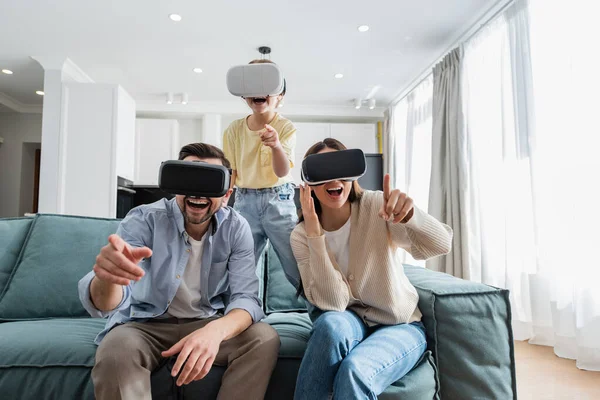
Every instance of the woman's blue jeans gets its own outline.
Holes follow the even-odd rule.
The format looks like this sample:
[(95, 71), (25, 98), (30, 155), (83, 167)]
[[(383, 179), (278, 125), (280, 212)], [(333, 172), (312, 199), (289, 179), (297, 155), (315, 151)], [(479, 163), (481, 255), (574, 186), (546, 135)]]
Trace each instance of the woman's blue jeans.
[(388, 386), (401, 378), (413, 368), (426, 349), (426, 338), (424, 326), (421, 322), (388, 326), (381, 325), (369, 328), (353, 311), (347, 310), (343, 312), (327, 311), (315, 321), (310, 339), (300, 367), (294, 399), (298, 400), (351, 399), (376, 399)]

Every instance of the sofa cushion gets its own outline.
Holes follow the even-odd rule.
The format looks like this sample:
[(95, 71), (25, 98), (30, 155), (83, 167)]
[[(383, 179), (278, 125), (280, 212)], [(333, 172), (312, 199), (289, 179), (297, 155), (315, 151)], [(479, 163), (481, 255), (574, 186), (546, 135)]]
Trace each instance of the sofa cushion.
[(22, 251), (13, 269), (5, 290), (0, 298), (0, 320), (20, 320), (56, 317), (82, 317), (88, 315), (78, 299), (77, 285), (79, 279), (91, 270), (99, 251), (107, 242), (107, 237), (117, 229), (119, 220), (57, 215), (36, 215)]
[(410, 372), (398, 381), (389, 386), (383, 393), (378, 396), (378, 400), (418, 399), (421, 400), (439, 399), (439, 383), (438, 374), (431, 351), (426, 351), (421, 358)]
[(288, 312), (292, 311), (299, 312), (306, 311), (307, 307), (303, 298), (296, 296), (296, 290), (292, 284), (288, 281), (284, 273), (281, 263), (272, 246), (268, 246), (266, 251), (267, 263), (265, 269), (265, 277), (264, 275), (265, 286), (264, 307), (267, 314), (279, 312)]
[(30, 229), (33, 219), (31, 218), (6, 218), (0, 220), (0, 299), (9, 280), (22, 248)]
[(407, 265), (404, 269), (407, 276), (419, 293), (419, 308), (423, 315), (423, 322), (426, 328), (429, 348), (433, 351), (440, 378), (441, 397), (452, 399), (474, 398), (507, 399), (516, 398), (516, 385), (510, 303), (508, 291), (456, 278), (449, 275)]
[(272, 313), (262, 321), (270, 324), (279, 334), (281, 342), (279, 353), (279, 358), (291, 358), (300, 359), (303, 357), (312, 327), (312, 323), (307, 313)]
[(63, 319), (54, 319), (0, 323), (0, 349), (2, 349), (2, 357), (0, 357), (0, 368), (23, 367), (69, 367), (74, 366), (93, 367), (97, 345), (93, 342), (96, 336), (104, 327), (107, 320), (94, 318), (84, 318), (72, 319), (67, 318)]
[(12, 399), (93, 399), (93, 384), (89, 373), (94, 364), (96, 348), (94, 338), (104, 326), (106, 321), (102, 319), (82, 318), (84, 319), (57, 319), (34, 321), (7, 322), (0, 324), (0, 346), (2, 357), (0, 357), (0, 386), (3, 398)]

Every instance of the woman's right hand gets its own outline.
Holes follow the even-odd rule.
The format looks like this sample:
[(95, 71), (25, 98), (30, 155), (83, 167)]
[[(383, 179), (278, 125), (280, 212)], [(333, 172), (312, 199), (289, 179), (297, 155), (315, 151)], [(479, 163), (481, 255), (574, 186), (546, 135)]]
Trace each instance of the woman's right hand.
[(308, 237), (314, 237), (321, 236), (321, 226), (318, 217), (316, 213), (314, 204), (314, 200), (311, 195), (311, 187), (305, 184), (300, 184), (300, 196), (301, 208), (305, 224), (305, 230)]

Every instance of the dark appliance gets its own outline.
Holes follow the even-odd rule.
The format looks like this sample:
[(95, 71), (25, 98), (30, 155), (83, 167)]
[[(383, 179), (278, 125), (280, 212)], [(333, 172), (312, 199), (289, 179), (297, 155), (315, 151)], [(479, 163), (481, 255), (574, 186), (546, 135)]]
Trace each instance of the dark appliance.
[(117, 218), (124, 218), (131, 209), (135, 207), (135, 200), (136, 190), (133, 189), (133, 182), (127, 179), (121, 177), (117, 177)]

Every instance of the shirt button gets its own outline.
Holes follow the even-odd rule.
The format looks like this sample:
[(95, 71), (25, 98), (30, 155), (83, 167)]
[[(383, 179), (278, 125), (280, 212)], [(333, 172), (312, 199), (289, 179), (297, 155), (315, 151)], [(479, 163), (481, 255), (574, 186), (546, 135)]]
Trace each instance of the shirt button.
[(175, 278), (180, 279), (180, 275), (179, 274), (175, 276), (177, 277)]
[(349, 275), (349, 280), (354, 280), (354, 275), (352, 274)]
[(192, 251), (188, 248), (187, 250), (186, 248), (186, 252), (190, 253), (188, 252)]

